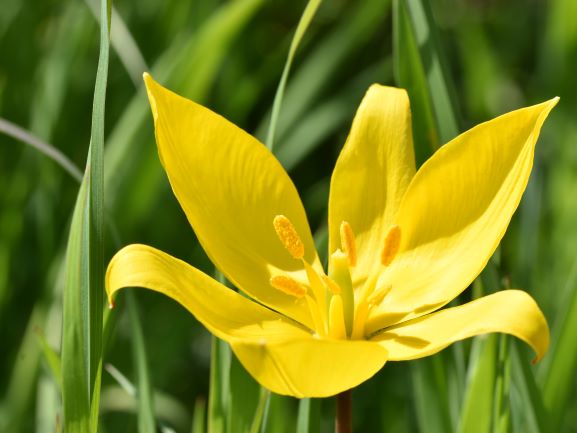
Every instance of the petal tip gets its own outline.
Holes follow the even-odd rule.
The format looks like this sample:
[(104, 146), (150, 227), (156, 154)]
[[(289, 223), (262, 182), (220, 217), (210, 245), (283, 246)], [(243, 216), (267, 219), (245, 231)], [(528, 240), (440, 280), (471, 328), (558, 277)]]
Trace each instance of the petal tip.
[(560, 101), (560, 97), (558, 96), (556, 96), (550, 100), (549, 99), (549, 103), (550, 109), (554, 108), (559, 102)]
[(143, 78), (145, 85), (154, 120), (156, 121), (158, 114), (156, 94), (156, 88), (160, 86), (152, 77), (148, 72), (143, 72)]

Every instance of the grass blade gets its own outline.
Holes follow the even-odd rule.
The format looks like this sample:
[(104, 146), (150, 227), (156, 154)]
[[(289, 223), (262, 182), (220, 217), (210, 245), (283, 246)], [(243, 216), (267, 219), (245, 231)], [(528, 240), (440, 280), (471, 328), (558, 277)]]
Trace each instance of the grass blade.
[(543, 402), (543, 398), (540, 390), (536, 382), (532, 369), (525, 359), (521, 359), (519, 352), (519, 343), (513, 342), (510, 348), (511, 352), (511, 357), (512, 386), (519, 398), (521, 411), (523, 415), (525, 424), (520, 431), (526, 431), (530, 433), (543, 433), (549, 431), (546, 427), (547, 425), (547, 414)]
[(80, 182), (82, 179), (82, 174), (78, 169), (59, 149), (35, 136), (26, 130), (13, 123), (1, 118), (0, 119), (0, 132), (12, 137), (15, 139), (36, 149), (58, 164), (76, 180)]
[(304, 35), (316, 13), (322, 1), (323, 0), (309, 0), (300, 19), (290, 45), (289, 52), (274, 99), (270, 123), (266, 141), (265, 142), (268, 148), (272, 150), (274, 146), (274, 142), (276, 126), (281, 107), (285, 89), (293, 59), (297, 49)]
[(471, 352), (471, 365), (469, 368), (469, 380), (458, 431), (461, 433), (488, 433), (492, 431), (493, 398), (495, 390), (497, 351), (497, 336), (491, 335), (484, 339), (475, 339), (473, 343), (473, 348)]
[(577, 347), (574, 343), (577, 339), (577, 261), (575, 263), (567, 284), (567, 288), (572, 289), (571, 297), (566, 304), (565, 311), (561, 311), (558, 321), (554, 323), (553, 338), (553, 345), (550, 352), (550, 359), (544, 384), (543, 395), (544, 403), (550, 414), (550, 423), (547, 430), (541, 431), (557, 431), (562, 423), (565, 415), (567, 404), (574, 389), (574, 381), (568, 378), (572, 378), (577, 367)]
[(227, 433), (252, 433), (252, 429), (260, 400), (261, 392), (262, 387), (253, 379), (240, 363), (234, 355), (231, 359), (229, 382), (229, 401), (227, 415)]
[(133, 358), (135, 366), (135, 370), (138, 378), (137, 383), (136, 397), (138, 406), (137, 414), (138, 418), (138, 433), (155, 433), (156, 429), (155, 423), (152, 393), (148, 369), (148, 362), (145, 348), (143, 332), (138, 310), (138, 304), (133, 292), (130, 291), (126, 293), (126, 301), (130, 319), (132, 340)]
[(67, 249), (66, 272), (66, 278), (64, 290), (62, 351), (62, 360), (64, 428), (67, 432), (73, 433), (77, 432), (82, 433), (89, 431), (90, 414), (90, 396), (88, 358), (90, 353), (89, 343), (86, 338), (88, 293), (89, 288), (88, 229), (88, 182), (86, 176), (80, 188), (72, 219)]
[[(363, 2), (358, 2), (346, 20), (341, 21), (337, 27), (326, 36), (320, 35), (322, 39), (315, 45), (299, 67), (294, 73), (283, 97), (282, 116), (278, 118), (275, 130), (275, 148), (282, 149), (286, 146), (285, 135), (300, 130), (301, 122), (307, 120), (311, 109), (322, 98), (322, 91), (327, 89), (334, 78), (336, 71), (345, 67), (347, 62), (360, 48), (366, 44), (379, 28), (379, 24), (383, 22), (390, 11), (390, 0), (370, 0)], [(264, 138), (270, 125), (270, 112), (256, 130), (256, 136)], [(369, 81), (385, 82), (389, 79), (385, 76), (379, 76)], [(349, 102), (353, 111), (357, 100)], [(362, 91), (366, 91), (367, 82), (364, 81)]]
[(421, 0), (408, 1), (404, 0), (398, 0), (404, 5), (411, 25), (411, 29), (420, 54), (422, 64), (424, 68), (428, 90), (431, 97), (431, 104), (438, 128), (441, 143), (445, 143), (455, 137), (459, 132), (457, 117), (454, 110), (455, 104), (452, 89), (449, 84), (448, 75), (431, 7), (430, 2)]
[[(140, 51), (132, 35), (128, 29), (122, 18), (114, 7), (111, 9), (111, 23), (110, 42), (131, 79), (137, 88), (142, 84), (142, 74), (148, 69), (144, 57)], [(101, 18), (99, 11), (98, 0), (85, 0), (92, 13), (100, 23)]]
[(320, 419), (320, 406), (321, 400), (307, 398), (299, 400), (299, 402), (296, 433), (311, 433), (320, 431), (321, 426)]
[(210, 383), (208, 407), (208, 419), (207, 424), (209, 433), (225, 433), (227, 430), (227, 420), (226, 415), (228, 411), (229, 399), (229, 380), (231, 358), (232, 354), (229, 345), (212, 335), (211, 365), (210, 368)]
[(413, 387), (413, 396), (419, 428), (422, 433), (449, 433), (454, 431), (451, 419), (449, 403), (449, 391), (447, 385), (447, 375), (445, 367), (446, 361), (444, 352), (436, 355), (418, 360), (413, 362), (411, 368)]
[(440, 146), (439, 132), (435, 120), (431, 98), (427, 83), (425, 72), (404, 0), (395, 0), (393, 4), (394, 59), (396, 83), (401, 87), (406, 89), (409, 95), (414, 124), (413, 131), (417, 163), (422, 164), (432, 152)]
[(498, 433), (507, 433), (511, 431), (511, 407), (510, 400), (511, 378), (511, 366), (508, 336), (504, 334), (498, 336), (499, 341), (497, 374), (495, 386), (495, 400), (493, 422), (493, 432)]
[(196, 400), (193, 413), (193, 417), (192, 428), (191, 433), (205, 433), (205, 426), (206, 400), (200, 398)]
[(64, 296), (62, 358), (64, 422), (64, 430), (69, 433), (80, 432), (97, 431), (102, 357), (103, 278), (104, 274), (103, 251), (103, 222), (104, 218), (103, 177), (104, 116), (109, 54), (110, 3), (104, 0), (101, 4), (101, 19), (100, 50), (94, 95), (91, 132), (91, 138), (85, 175), (79, 191), (73, 215), (68, 242)]

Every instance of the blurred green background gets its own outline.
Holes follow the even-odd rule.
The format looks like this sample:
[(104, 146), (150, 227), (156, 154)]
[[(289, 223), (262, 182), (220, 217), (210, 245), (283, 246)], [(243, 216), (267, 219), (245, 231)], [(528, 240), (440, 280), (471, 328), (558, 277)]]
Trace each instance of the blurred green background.
[[(544, 126), (529, 187), (491, 266), (461, 300), (510, 286), (526, 289), (539, 301), (553, 332), (551, 351), (538, 366), (530, 366), (531, 352), (513, 339), (495, 336), (458, 344), (438, 355), (413, 363), (392, 363), (354, 392), (355, 431), (420, 432), (577, 432), (577, 85), (577, 3), (573, 0), (434, 0), (430, 5), (429, 28), (420, 21), (412, 0), (332, 0), (322, 4), (300, 46), (289, 79), (277, 127), (275, 152), (296, 183), (322, 246), (330, 174), (362, 95), (372, 82), (408, 87), (412, 100), (419, 163), (455, 133), (507, 111), (557, 96), (562, 99)], [(106, 111), (105, 198), (108, 217), (116, 227), (106, 236), (106, 260), (122, 245), (136, 242), (153, 245), (210, 273), (214, 272), (172, 194), (157, 157), (151, 118), (140, 76), (145, 69), (176, 92), (202, 103), (264, 140), (272, 104), (295, 27), (307, 2), (251, 0), (120, 0), (115, 3)], [(44, 155), (1, 132), (0, 147), (0, 432), (53, 432), (60, 427), (61, 401), (53, 364), (60, 347), (63, 278), (62, 269), (71, 214), (78, 190), (77, 181)], [(0, 118), (18, 125), (66, 154), (78, 167), (84, 167), (90, 136), (91, 111), (98, 52), (98, 4), (90, 0), (2, 0), (0, 16)], [(156, 420), (181, 433), (198, 427), (208, 398), (211, 337), (184, 309), (162, 295), (135, 290), (142, 322), (150, 382), (156, 395)], [(106, 331), (100, 429), (104, 432), (138, 432), (135, 400), (118, 381), (118, 371), (130, 382), (137, 381), (132, 350), (133, 334), (125, 303), (120, 300)], [(330, 400), (306, 402), (272, 395), (265, 414), (266, 431), (284, 432), (301, 431), (331, 431), (334, 403)], [(248, 431), (258, 401), (258, 387), (233, 359), (231, 366), (227, 432)], [(451, 110), (436, 107), (440, 93), (448, 97), (456, 118), (454, 125), (441, 119)], [(437, 82), (431, 71), (439, 61), (443, 78)]]

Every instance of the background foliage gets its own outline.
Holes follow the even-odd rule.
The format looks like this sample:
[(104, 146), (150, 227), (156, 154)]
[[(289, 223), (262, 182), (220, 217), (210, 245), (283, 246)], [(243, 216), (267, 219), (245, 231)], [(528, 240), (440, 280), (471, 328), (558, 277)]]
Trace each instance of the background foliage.
[[(276, 128), (275, 152), (298, 186), (319, 243), (323, 245), (329, 176), (359, 101), (371, 82), (407, 86), (411, 96), (419, 162), (457, 132), (509, 110), (560, 95), (562, 99), (543, 129), (529, 186), (501, 247), (480, 279), (462, 296), (462, 300), (506, 287), (522, 287), (535, 296), (548, 318), (552, 334), (552, 350), (539, 365), (530, 366), (531, 353), (520, 343), (504, 337), (476, 338), (419, 362), (388, 364), (378, 375), (354, 391), (355, 431), (420, 432), (577, 432), (577, 140), (575, 71), (577, 67), (577, 3), (572, 0), (435, 0), (430, 3), (418, 0), (335, 0), (322, 3), (294, 56)], [(105, 235), (105, 261), (122, 245), (135, 242), (151, 244), (212, 273), (212, 269), (171, 192), (156, 155), (151, 119), (140, 76), (145, 69), (170, 88), (206, 105), (265, 140), (274, 98), (296, 26), (306, 5), (305, 1), (218, 0), (119, 0), (114, 5), (105, 122), (104, 184), (106, 221), (113, 221)], [(213, 432), (259, 431), (283, 432), (332, 430), (333, 401), (297, 400), (262, 393), (222, 343), (217, 343), (184, 309), (158, 294), (133, 290), (105, 319), (99, 429), (104, 432), (153, 431), (158, 428), (200, 432), (208, 425)], [(47, 157), (4, 133), (0, 136), (0, 432), (58, 432), (68, 421), (62, 417), (62, 375), (69, 371), (61, 365), (64, 268), (72, 213), (80, 187), (78, 181)], [(67, 155), (77, 167), (84, 168), (91, 138), (92, 106), (99, 49), (99, 5), (91, 0), (3, 0), (0, 15), (0, 118), (13, 122)]]

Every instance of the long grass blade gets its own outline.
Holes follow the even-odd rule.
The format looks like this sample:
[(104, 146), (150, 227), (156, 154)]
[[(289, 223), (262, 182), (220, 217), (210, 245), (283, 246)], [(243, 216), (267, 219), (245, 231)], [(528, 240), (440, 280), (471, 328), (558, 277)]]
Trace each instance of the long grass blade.
[(138, 407), (137, 413), (138, 421), (138, 433), (154, 433), (156, 431), (152, 393), (152, 388), (149, 377), (148, 364), (142, 327), (138, 309), (138, 304), (133, 292), (129, 291), (125, 296), (131, 324), (132, 345), (133, 359), (137, 376), (137, 390), (136, 395)]
[[(116, 8), (112, 7), (111, 12), (111, 21), (110, 42), (131, 79), (137, 88), (140, 87), (142, 80), (142, 74), (148, 69), (145, 59), (131, 33)], [(95, 18), (100, 22), (100, 16), (98, 0), (85, 0)]]
[(544, 433), (548, 431), (547, 426), (548, 419), (543, 400), (542, 394), (536, 382), (533, 371), (525, 359), (522, 359), (519, 353), (519, 344), (514, 341), (510, 348), (511, 354), (511, 373), (512, 387), (518, 397), (520, 410), (516, 411), (522, 414), (523, 422), (519, 431), (526, 431), (530, 433)]
[(309, 0), (300, 19), (290, 45), (289, 52), (274, 99), (270, 123), (266, 141), (265, 142), (268, 148), (272, 150), (274, 146), (274, 142), (276, 126), (281, 107), (285, 89), (293, 60), (298, 47), (304, 35), (323, 0)]
[(492, 428), (493, 400), (495, 388), (497, 356), (497, 338), (494, 334), (483, 340), (478, 339), (473, 342), (473, 348), (471, 352), (471, 365), (469, 368), (469, 380), (458, 431), (461, 433), (490, 433)]
[(440, 43), (437, 29), (431, 8), (430, 2), (422, 0), (398, 0), (404, 5), (411, 24), (411, 28), (416, 43), (419, 49), (421, 60), (423, 65), (432, 106), (439, 132), (439, 136), (442, 144), (447, 142), (453, 138), (459, 133), (458, 120), (455, 109), (455, 99), (453, 95), (453, 90), (448, 79), (448, 73)]
[[(287, 83), (282, 105), (282, 115), (277, 120), (275, 131), (275, 146), (279, 151), (288, 145), (284, 137), (294, 131), (300, 131), (302, 121), (306, 121), (312, 109), (321, 98), (323, 90), (328, 89), (335, 76), (335, 71), (345, 67), (347, 59), (349, 59), (376, 34), (381, 24), (390, 12), (390, 6), (391, 0), (369, 0), (353, 4), (354, 8), (346, 20), (339, 21), (339, 25), (327, 35), (319, 35), (319, 42), (311, 48), (311, 52), (302, 60), (302, 64), (291, 75), (291, 80)], [(256, 136), (264, 139), (270, 126), (270, 112), (257, 128)], [(390, 79), (385, 76), (378, 76), (370, 81), (364, 82), (362, 92), (366, 91), (367, 83), (376, 82), (386, 82)], [(352, 110), (358, 101), (349, 101)], [(355, 71), (361, 76), (365, 71)]]
[(104, 269), (103, 256), (103, 222), (104, 218), (103, 173), (104, 116), (109, 54), (110, 12), (110, 1), (101, 1), (101, 12), (100, 50), (94, 95), (91, 131), (91, 138), (85, 175), (76, 202), (68, 241), (64, 298), (62, 355), (64, 426), (65, 432), (96, 432), (98, 428), (98, 411), (100, 391), (100, 380), (102, 364), (102, 344), (103, 286)]
[(299, 401), (296, 433), (311, 433), (320, 431), (321, 426), (320, 419), (320, 399), (314, 399), (306, 398)]
[(82, 179), (82, 174), (72, 161), (57, 148), (50, 144), (45, 142), (28, 131), (13, 123), (5, 119), (0, 118), (0, 132), (1, 132), (15, 139), (36, 149), (59, 165), (75, 179), (80, 182)]
[(88, 321), (89, 262), (88, 249), (88, 181), (86, 177), (81, 185), (73, 215), (67, 247), (66, 276), (64, 291), (62, 348), (63, 406), (64, 424), (65, 431), (72, 433), (82, 433), (90, 431), (90, 406), (89, 365), (90, 348), (85, 329)]
[(543, 393), (544, 403), (550, 414), (550, 419), (547, 431), (557, 431), (565, 418), (567, 404), (574, 389), (574, 381), (570, 379), (577, 368), (577, 332), (577, 261), (575, 261), (571, 274), (568, 279), (567, 286), (571, 291), (571, 296), (565, 307), (565, 311), (560, 312), (558, 320), (554, 324), (553, 337), (554, 337), (547, 374), (545, 378)]

